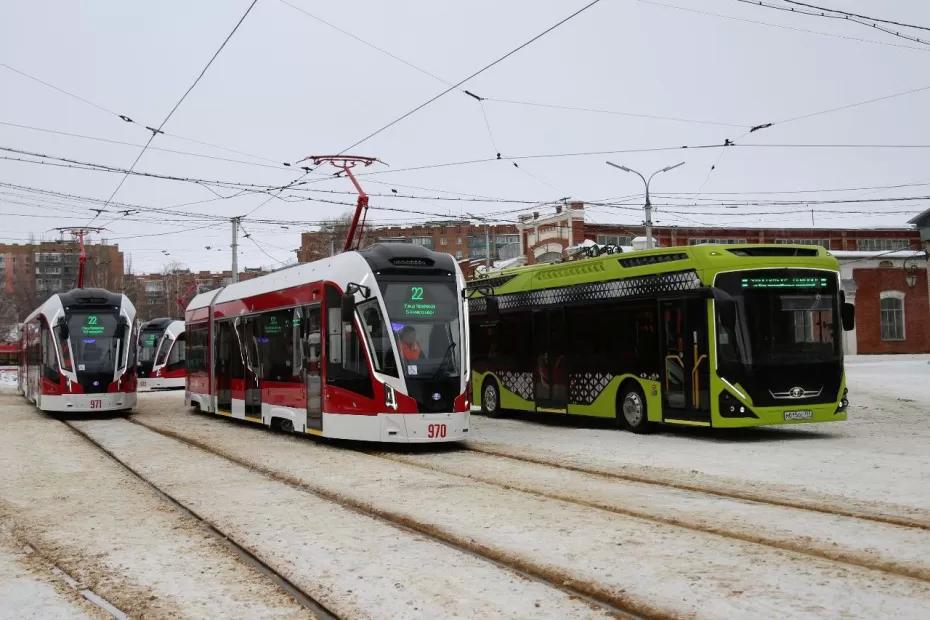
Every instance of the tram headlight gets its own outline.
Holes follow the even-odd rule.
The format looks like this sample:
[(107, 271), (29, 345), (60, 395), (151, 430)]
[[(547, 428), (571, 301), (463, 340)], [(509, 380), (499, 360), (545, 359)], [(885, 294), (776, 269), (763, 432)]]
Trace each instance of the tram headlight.
[(397, 409), (396, 395), (393, 387), (387, 384), (384, 384), (385, 402), (386, 407), (396, 411)]

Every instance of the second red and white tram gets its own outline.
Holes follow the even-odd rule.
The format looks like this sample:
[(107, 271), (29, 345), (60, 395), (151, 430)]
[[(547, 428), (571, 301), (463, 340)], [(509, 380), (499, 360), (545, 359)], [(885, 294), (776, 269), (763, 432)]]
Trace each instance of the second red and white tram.
[(140, 327), (138, 353), (138, 391), (142, 392), (156, 390), (183, 389), (186, 384), (186, 341), (183, 321), (169, 318), (157, 318), (146, 322)]
[(96, 412), (132, 409), (136, 404), (136, 358), (135, 308), (125, 295), (94, 288), (81, 288), (51, 296), (24, 321), (22, 332), (23, 355), (19, 375), (19, 390), (41, 410), (51, 412)]
[(453, 257), (410, 244), (381, 244), (284, 270), (196, 296), (187, 308), (187, 403), (204, 411), (252, 421), (285, 430), (343, 439), (391, 442), (445, 442), (466, 439), (469, 428), (467, 312), (463, 302), (464, 278)]

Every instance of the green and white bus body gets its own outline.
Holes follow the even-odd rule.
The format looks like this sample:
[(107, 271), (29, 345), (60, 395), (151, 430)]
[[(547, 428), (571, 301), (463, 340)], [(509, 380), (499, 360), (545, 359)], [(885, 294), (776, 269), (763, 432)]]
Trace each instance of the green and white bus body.
[(615, 418), (621, 426), (640, 432), (655, 423), (716, 427), (736, 427), (845, 420), (847, 406), (841, 328), (853, 329), (853, 306), (844, 302), (837, 260), (821, 247), (782, 245), (698, 245), (609, 254), (565, 263), (536, 265), (504, 271), (469, 282), (473, 402), (492, 416), (502, 409)]

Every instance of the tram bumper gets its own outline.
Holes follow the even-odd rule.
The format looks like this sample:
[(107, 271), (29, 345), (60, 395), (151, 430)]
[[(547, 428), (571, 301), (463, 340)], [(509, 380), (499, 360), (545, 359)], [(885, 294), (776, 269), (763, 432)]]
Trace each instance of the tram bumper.
[(443, 413), (381, 413), (374, 415), (323, 414), (323, 435), (334, 438), (395, 443), (438, 443), (460, 441), (468, 438), (470, 423), (470, 412), (447, 412)]
[(90, 414), (101, 412), (127, 410), (135, 407), (137, 403), (136, 392), (110, 392), (108, 393), (80, 394), (50, 395), (42, 395), (40, 399), (40, 407), (43, 411), (61, 413), (86, 413)]

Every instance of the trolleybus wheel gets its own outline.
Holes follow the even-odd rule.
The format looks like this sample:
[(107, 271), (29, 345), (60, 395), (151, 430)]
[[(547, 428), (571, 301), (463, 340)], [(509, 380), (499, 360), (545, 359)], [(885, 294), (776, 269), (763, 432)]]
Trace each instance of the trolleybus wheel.
[(649, 431), (651, 426), (648, 420), (646, 401), (640, 388), (631, 382), (621, 387), (620, 396), (617, 403), (617, 420), (622, 427), (635, 433), (645, 433)]
[(481, 408), (483, 413), (489, 417), (501, 417), (500, 398), (500, 393), (496, 381), (492, 378), (487, 378), (483, 385), (481, 395)]

